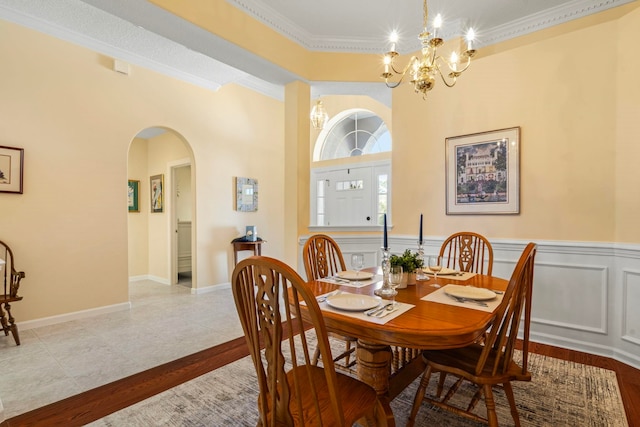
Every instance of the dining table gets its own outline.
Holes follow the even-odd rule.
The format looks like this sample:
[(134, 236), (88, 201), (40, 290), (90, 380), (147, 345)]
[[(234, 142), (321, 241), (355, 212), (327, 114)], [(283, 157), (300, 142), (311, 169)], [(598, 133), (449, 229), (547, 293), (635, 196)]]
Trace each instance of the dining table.
[[(367, 316), (366, 312), (336, 309), (326, 302), (328, 297), (339, 294), (365, 295), (368, 301), (383, 286), (381, 268), (366, 268), (362, 272), (369, 272), (370, 280), (345, 280), (340, 277), (320, 279), (308, 282), (317, 298), (322, 312), (327, 331), (357, 338), (357, 378), (373, 387), (379, 395), (389, 402), (402, 391), (424, 371), (425, 363), (420, 355), (421, 350), (446, 349), (466, 346), (479, 340), (491, 324), (508, 283), (505, 279), (486, 275), (453, 271), (449, 274), (441, 274), (436, 278), (431, 274), (422, 275), (415, 283), (397, 291), (396, 304), (389, 313)], [(491, 301), (453, 299), (445, 291), (455, 289), (492, 291), (495, 296)], [(413, 357), (401, 363), (392, 370), (394, 355), (398, 348), (412, 350)], [(391, 302), (380, 298), (379, 307)]]

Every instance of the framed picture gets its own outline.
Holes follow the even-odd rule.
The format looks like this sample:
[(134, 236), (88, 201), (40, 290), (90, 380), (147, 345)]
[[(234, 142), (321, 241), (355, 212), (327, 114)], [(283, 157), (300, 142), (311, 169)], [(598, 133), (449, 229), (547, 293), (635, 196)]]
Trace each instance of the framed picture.
[(256, 179), (237, 177), (236, 180), (236, 210), (244, 212), (254, 212), (258, 210), (258, 184)]
[(446, 214), (519, 214), (519, 159), (520, 127), (511, 128), (473, 134), (446, 138)]
[(23, 175), (24, 149), (4, 146), (0, 146), (0, 192), (23, 194)]
[(139, 188), (140, 180), (128, 180), (128, 212), (139, 212)]
[(150, 185), (151, 207), (151, 213), (162, 213), (164, 204), (164, 185), (163, 174), (159, 174), (150, 177)]

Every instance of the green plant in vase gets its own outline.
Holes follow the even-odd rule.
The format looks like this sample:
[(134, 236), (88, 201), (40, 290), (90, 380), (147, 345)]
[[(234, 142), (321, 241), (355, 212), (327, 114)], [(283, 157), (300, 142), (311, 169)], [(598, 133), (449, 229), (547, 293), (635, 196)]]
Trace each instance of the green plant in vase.
[(403, 254), (399, 255), (391, 254), (390, 261), (390, 266), (402, 266), (403, 270), (408, 276), (408, 284), (415, 284), (415, 274), (417, 269), (422, 268), (424, 264), (423, 260), (417, 252), (413, 252), (409, 249), (406, 249)]

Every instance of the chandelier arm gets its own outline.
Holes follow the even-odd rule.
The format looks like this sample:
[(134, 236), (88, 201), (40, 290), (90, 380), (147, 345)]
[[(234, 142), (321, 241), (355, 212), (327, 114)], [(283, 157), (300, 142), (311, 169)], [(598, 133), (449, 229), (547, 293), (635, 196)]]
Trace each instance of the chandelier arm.
[(412, 56), (407, 64), (402, 71), (398, 71), (394, 66), (393, 61), (390, 65), (390, 68), (395, 72), (393, 73), (400, 75), (400, 74), (404, 76), (407, 72), (414, 64), (418, 59), (416, 55)]
[(409, 66), (407, 66), (402, 73), (395, 73), (399, 75), (400, 75), (400, 79), (395, 83), (389, 83), (388, 79), (385, 79), (385, 83), (387, 87), (393, 89), (399, 86), (403, 81), (409, 68)]
[(457, 81), (457, 77), (455, 75), (451, 78), (452, 82), (450, 83), (445, 76), (445, 75), (440, 68), (440, 67), (436, 62), (435, 66), (437, 71), (441, 78), (441, 79), (446, 86), (451, 88), (455, 85)]
[(433, 63), (436, 65), (439, 71), (441, 71), (439, 65), (438, 67), (438, 63), (446, 65), (446, 66), (449, 71), (449, 73), (455, 73), (459, 76), (469, 68), (471, 62), (471, 58), (467, 56), (466, 62), (465, 60), (464, 65), (458, 64), (462, 65), (455, 70), (454, 70), (450, 67), (449, 63), (445, 59), (440, 56), (439, 56), (435, 58)]
[(462, 73), (467, 70), (467, 69), (470, 65), (471, 61), (471, 57), (467, 57), (466, 62), (459, 70), (457, 70), (458, 73)]

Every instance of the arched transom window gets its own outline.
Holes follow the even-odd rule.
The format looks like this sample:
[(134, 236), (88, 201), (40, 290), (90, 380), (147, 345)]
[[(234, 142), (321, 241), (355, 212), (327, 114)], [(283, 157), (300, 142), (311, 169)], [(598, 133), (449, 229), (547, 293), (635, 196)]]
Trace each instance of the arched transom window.
[(391, 136), (385, 123), (380, 117), (371, 111), (359, 109), (345, 111), (337, 115), (328, 122), (324, 130), (320, 133), (314, 154), (314, 161), (335, 159), (391, 151)]

